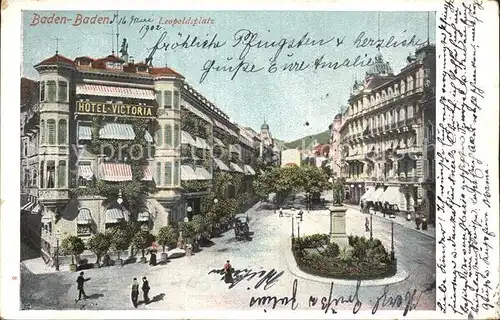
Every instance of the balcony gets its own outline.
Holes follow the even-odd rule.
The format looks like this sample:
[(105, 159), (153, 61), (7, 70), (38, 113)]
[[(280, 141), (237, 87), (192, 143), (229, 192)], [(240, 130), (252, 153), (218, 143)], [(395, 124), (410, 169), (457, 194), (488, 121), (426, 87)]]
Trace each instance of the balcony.
[(411, 154), (421, 154), (423, 150), (422, 146), (420, 146), (416, 145), (418, 146), (404, 147), (396, 150), (398, 155)]
[(67, 189), (39, 189), (38, 192), (39, 201), (43, 203), (51, 203), (63, 201), (67, 201), (69, 198), (69, 193)]

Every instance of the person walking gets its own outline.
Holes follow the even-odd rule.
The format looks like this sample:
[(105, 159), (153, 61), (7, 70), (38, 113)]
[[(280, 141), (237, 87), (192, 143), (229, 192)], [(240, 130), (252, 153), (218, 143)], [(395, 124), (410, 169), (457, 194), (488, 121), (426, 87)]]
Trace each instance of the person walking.
[(142, 286), (143, 296), (145, 304), (148, 304), (149, 302), (149, 298), (148, 294), (150, 290), (149, 282), (148, 281), (146, 277), (145, 276), (142, 278), (143, 282)]
[(279, 210), (279, 217), (283, 217), (283, 210), (281, 207)]
[(232, 276), (232, 267), (229, 260), (227, 260), (226, 264), (224, 266), (224, 279), (226, 283), (231, 283), (233, 281)]
[(368, 216), (366, 216), (365, 219), (365, 230), (366, 232), (370, 231), (370, 225)]
[(86, 299), (87, 297), (87, 296), (84, 290), (84, 284), (85, 282), (90, 280), (90, 278), (85, 279), (84, 276), (84, 272), (82, 271), (77, 279), (77, 288), (79, 292), (78, 302), (80, 300), (81, 300), (83, 294), (83, 298)]
[(131, 299), (133, 304), (136, 309), (138, 304), (139, 289), (139, 285), (137, 281), (137, 278), (134, 278), (131, 290)]

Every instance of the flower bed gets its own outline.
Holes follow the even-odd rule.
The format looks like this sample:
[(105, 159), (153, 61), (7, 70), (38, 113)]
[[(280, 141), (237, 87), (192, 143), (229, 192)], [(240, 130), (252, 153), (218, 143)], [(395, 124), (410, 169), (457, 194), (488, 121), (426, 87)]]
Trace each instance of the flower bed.
[(325, 234), (317, 234), (292, 240), (292, 251), (299, 269), (307, 273), (319, 276), (326, 277), (354, 280), (363, 280), (378, 279), (393, 276), (397, 270), (397, 266), (395, 262), (391, 262), (390, 256), (385, 248), (378, 239), (369, 240), (363, 237), (353, 236), (349, 236), (349, 247), (341, 249), (334, 243), (329, 243), (329, 237)]

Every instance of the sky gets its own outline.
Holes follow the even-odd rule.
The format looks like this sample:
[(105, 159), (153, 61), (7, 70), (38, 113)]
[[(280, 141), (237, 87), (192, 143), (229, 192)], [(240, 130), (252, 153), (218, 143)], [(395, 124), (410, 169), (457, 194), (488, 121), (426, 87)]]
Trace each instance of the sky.
[[(323, 56), (323, 62), (342, 62), (347, 58), (353, 62), (359, 54), (366, 63), (378, 53), (374, 46), (356, 47), (355, 40), (363, 31), (366, 37), (387, 39), (393, 35), (396, 42), (415, 37), (424, 42), (428, 35), (431, 43), (435, 43), (435, 13), (419, 12), (369, 12), (245, 11), (119, 11), (119, 17), (125, 18), (126, 23), (119, 26), (119, 39), (127, 38), (128, 52), (137, 61), (144, 61), (163, 34), (167, 33), (161, 44), (181, 42), (189, 35), (191, 42), (194, 37), (211, 40), (217, 34), (217, 41), (225, 44), (215, 49), (169, 47), (165, 50), (160, 48), (154, 53), (153, 66), (168, 66), (182, 74), (193, 87), (227, 114), (233, 121), (258, 131), (265, 119), (274, 137), (286, 141), (290, 141), (326, 130), (342, 105), (346, 105), (354, 79), (362, 80), (368, 67), (314, 68), (314, 61)], [(77, 14), (112, 18), (116, 11), (56, 11), (56, 16), (73, 19), (61, 24), (43, 24), (35, 17), (52, 16), (52, 11), (23, 11), (23, 61), (21, 75), (33, 79), (38, 78), (34, 65), (55, 54), (57, 43), (59, 53), (71, 59), (80, 56), (99, 58), (109, 55), (116, 40), (116, 24), (82, 24), (74, 26)], [(272, 58), (276, 55), (278, 48), (250, 48), (242, 60), (238, 60), (245, 48), (242, 28), (258, 35), (258, 39), (278, 42), (283, 38), (296, 44), (304, 35), (317, 42), (322, 39), (331, 41), (322, 45), (303, 44), (298, 48), (285, 46), (275, 60), (277, 69), (274, 73), (269, 72)], [(396, 74), (406, 63), (406, 57), (415, 51), (415, 46), (399, 46), (395, 48), (381, 48), (380, 52)], [(236, 67), (240, 62), (249, 64), (245, 73), (243, 65), (232, 80), (233, 72), (210, 70), (204, 79), (200, 82), (204, 69), (214, 60), (214, 66), (220, 65)], [(191, 18), (192, 22), (195, 18), (211, 19), (211, 24), (196, 24), (172, 25), (173, 19), (181, 20)], [(284, 71), (282, 66), (295, 62), (304, 62), (302, 71)], [(154, 26), (166, 21), (171, 24), (160, 24), (159, 30), (143, 31), (148, 25)], [(131, 17), (153, 21), (145, 24)], [(256, 70), (262, 68), (260, 72), (250, 72), (252, 63)]]

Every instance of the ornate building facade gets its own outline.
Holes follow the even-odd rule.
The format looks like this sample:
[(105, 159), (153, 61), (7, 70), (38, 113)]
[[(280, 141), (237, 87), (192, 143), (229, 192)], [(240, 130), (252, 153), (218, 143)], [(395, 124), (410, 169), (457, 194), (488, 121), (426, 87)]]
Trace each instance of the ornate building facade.
[(399, 73), (394, 74), (389, 64), (383, 60), (382, 54), (378, 53), (375, 59), (375, 63), (366, 73), (364, 81), (354, 83), (345, 120), (339, 129), (341, 148), (342, 175), (346, 180), (346, 188), (349, 192), (349, 202), (358, 204), (362, 201), (388, 203), (397, 206), (400, 211), (413, 212), (417, 202), (422, 201), (425, 205), (429, 221), (433, 223), (435, 218), (434, 205), (434, 173), (435, 103), (434, 93), (435, 83), (435, 46), (426, 45), (416, 50), (415, 55), (407, 57), (407, 64)]
[[(247, 132), (240, 135), (240, 126), (231, 121), (227, 115), (188, 84), (183, 76), (170, 67), (154, 67), (130, 60), (125, 46), (121, 56), (110, 55), (103, 58), (80, 57), (69, 59), (58, 53), (34, 66), (40, 76), (38, 81), (22, 79), (21, 134), (21, 179), (22, 185), (21, 216), (32, 214), (38, 218), (38, 226), (30, 224), (32, 229), (38, 229), (42, 250), (48, 259), (52, 257), (57, 234), (63, 238), (69, 235), (77, 235), (86, 241), (94, 234), (130, 220), (138, 221), (142, 227), (154, 232), (173, 221), (178, 221), (203, 211), (202, 197), (209, 193), (216, 171), (242, 175), (249, 193), (256, 163), (253, 136)], [(149, 194), (141, 205), (129, 203), (126, 195), (133, 195), (139, 188)]]

